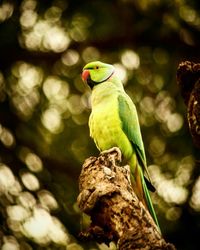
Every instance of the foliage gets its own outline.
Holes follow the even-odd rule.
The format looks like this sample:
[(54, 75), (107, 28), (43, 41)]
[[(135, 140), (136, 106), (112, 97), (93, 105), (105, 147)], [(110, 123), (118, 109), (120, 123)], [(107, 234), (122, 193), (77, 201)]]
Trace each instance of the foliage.
[[(89, 135), (87, 123), (90, 111), (89, 90), (81, 81), (80, 74), (83, 66), (89, 61), (98, 60), (114, 64), (125, 86), (126, 90), (137, 106), (150, 172), (154, 181), (157, 191), (153, 198), (164, 236), (181, 249), (197, 249), (200, 217), (200, 187), (199, 168), (195, 160), (195, 150), (185, 120), (185, 107), (176, 84), (176, 71), (178, 63), (185, 59), (198, 61), (199, 55), (200, 28), (199, 2), (182, 0), (170, 1), (150, 0), (130, 1), (132, 0), (102, 1), (98, 0), (90, 1), (59, 0), (49, 1), (25, 0), (21, 2), (9, 0), (1, 2), (0, 9), (0, 149), (0, 214), (2, 223), (0, 233), (2, 249), (55, 249), (107, 249), (105, 245), (84, 244), (77, 239), (82, 217), (76, 205), (78, 190), (78, 178), (82, 164), (85, 158), (98, 153)], [(112, 244), (109, 249), (115, 249)]]

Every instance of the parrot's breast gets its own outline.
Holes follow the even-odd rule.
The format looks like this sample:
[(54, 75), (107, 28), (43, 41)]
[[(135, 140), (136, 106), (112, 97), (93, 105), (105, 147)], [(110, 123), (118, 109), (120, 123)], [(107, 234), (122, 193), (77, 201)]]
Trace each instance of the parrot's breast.
[(99, 150), (102, 151), (107, 150), (113, 147), (119, 147), (122, 152), (123, 156), (128, 160), (132, 156), (133, 152), (132, 146), (130, 142), (125, 134), (122, 129), (122, 123), (119, 116), (118, 105), (118, 97), (117, 92), (111, 93), (106, 92), (106, 94), (98, 95), (97, 101), (93, 95), (92, 112), (89, 121), (90, 134)]

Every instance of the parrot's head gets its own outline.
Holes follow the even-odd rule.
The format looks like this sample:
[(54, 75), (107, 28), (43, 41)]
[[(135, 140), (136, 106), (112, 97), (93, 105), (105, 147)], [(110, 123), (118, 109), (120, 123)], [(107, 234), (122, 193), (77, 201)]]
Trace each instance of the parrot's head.
[(115, 70), (113, 66), (109, 64), (103, 63), (99, 61), (95, 61), (95, 62), (88, 63), (83, 69), (82, 76), (82, 80), (87, 83), (90, 86), (91, 90), (94, 86), (99, 84), (109, 79), (113, 74)]

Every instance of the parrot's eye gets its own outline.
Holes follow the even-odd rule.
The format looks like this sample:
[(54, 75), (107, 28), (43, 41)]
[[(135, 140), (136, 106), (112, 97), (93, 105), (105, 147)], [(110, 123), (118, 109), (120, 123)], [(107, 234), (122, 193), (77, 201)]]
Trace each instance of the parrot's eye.
[(95, 66), (95, 69), (99, 69), (99, 66)]

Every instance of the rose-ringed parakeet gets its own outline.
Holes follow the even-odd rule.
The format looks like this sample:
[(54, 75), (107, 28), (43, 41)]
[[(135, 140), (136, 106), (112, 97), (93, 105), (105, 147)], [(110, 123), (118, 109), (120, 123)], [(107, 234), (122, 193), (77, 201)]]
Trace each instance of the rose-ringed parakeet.
[[(118, 147), (121, 151), (123, 157), (130, 166), (131, 174), (131, 183), (138, 197), (149, 211), (158, 227), (159, 227), (157, 219), (151, 200), (147, 186), (153, 191), (154, 188), (150, 181), (149, 175), (147, 169), (146, 157), (136, 109), (134, 104), (124, 90), (123, 85), (119, 78), (115, 73), (115, 68), (111, 65), (97, 61), (89, 63), (83, 68), (82, 77), (83, 81), (87, 83), (92, 90), (91, 102), (92, 110), (89, 120), (89, 124), (90, 134), (99, 150), (102, 151), (107, 150), (113, 147)], [(146, 174), (147, 178), (143, 176)]]

